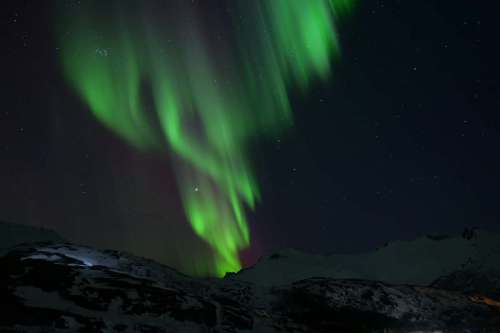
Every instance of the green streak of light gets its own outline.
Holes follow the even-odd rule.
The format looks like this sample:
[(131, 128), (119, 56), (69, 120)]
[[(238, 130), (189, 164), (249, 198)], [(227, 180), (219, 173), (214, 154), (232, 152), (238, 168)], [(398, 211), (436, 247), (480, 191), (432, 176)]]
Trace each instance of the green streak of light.
[[(220, 276), (240, 269), (239, 251), (250, 245), (250, 233), (245, 211), (246, 207), (253, 209), (259, 197), (258, 186), (248, 158), (248, 148), (252, 138), (259, 135), (275, 135), (292, 125), (292, 114), (286, 88), (296, 83), (304, 92), (314, 77), (327, 78), (331, 70), (331, 57), (337, 55), (338, 49), (335, 21), (339, 14), (349, 11), (353, 0), (264, 0), (248, 2), (241, 0), (233, 17), (236, 41), (232, 47), (222, 47), (214, 53), (211, 36), (207, 36), (193, 9), (182, 9), (183, 20), (172, 19), (162, 27), (149, 24), (124, 10), (104, 21), (96, 8), (90, 8), (80, 17), (66, 24), (72, 34), (71, 38), (61, 38), (62, 61), (66, 77), (98, 120), (138, 149), (164, 149), (166, 142), (175, 155), (179, 186), (187, 218), (196, 234), (208, 243), (213, 250), (214, 265), (204, 273)], [(143, 93), (145, 83), (151, 88), (154, 105), (149, 107)], [(245, 17), (246, 21), (234, 19), (240, 14)], [(199, 267), (191, 271), (200, 272)]]

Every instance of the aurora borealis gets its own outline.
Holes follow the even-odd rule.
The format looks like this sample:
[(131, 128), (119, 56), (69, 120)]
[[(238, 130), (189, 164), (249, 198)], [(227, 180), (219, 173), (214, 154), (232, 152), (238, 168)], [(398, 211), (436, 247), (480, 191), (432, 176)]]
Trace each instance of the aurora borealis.
[[(52, 229), (70, 242), (105, 249), (115, 249), (152, 259), (190, 275), (220, 275), (216, 266), (229, 266), (210, 242), (215, 243), (247, 269), (260, 258), (288, 248), (310, 253), (347, 253), (371, 251), (389, 240), (409, 240), (427, 233), (460, 234), (467, 226), (499, 231), (500, 155), (496, 154), (500, 140), (497, 79), (500, 74), (496, 29), (488, 29), (500, 3), (472, 5), (467, 1), (390, 1), (323, 2), (309, 10), (290, 6), (273, 13), (284, 2), (231, 0), (127, 0), (117, 1), (71, 0), (24, 1), (8, 0), (1, 4), (3, 88), (0, 116), (0, 221)], [(246, 229), (233, 222), (234, 252), (213, 231), (219, 224), (201, 230), (206, 238), (197, 235), (188, 217), (201, 219), (204, 206), (235, 219), (227, 188), (234, 189)], [(300, 33), (320, 23), (331, 40), (319, 34), (314, 53), (309, 54)], [(254, 204), (251, 208), (240, 184), (246, 170)], [(230, 168), (239, 162), (245, 169), (217, 172), (232, 177), (219, 180), (207, 173)], [(305, 20), (326, 7), (330, 20)], [(231, 141), (212, 134), (229, 125)], [(173, 107), (164, 112), (156, 105), (171, 102)], [(221, 105), (217, 116), (208, 102)], [(167, 137), (169, 124), (179, 135)], [(303, 17), (302, 25), (289, 18), (295, 15)], [(177, 126), (167, 118), (177, 115)], [(245, 246), (244, 229), (250, 237)]]
[(65, 29), (70, 29), (73, 38), (60, 37), (63, 69), (66, 77), (99, 121), (136, 148), (172, 154), (186, 216), (195, 233), (209, 244), (215, 255), (215, 263), (205, 273), (221, 276), (240, 269), (239, 251), (249, 246), (251, 239), (245, 209), (254, 209), (259, 196), (259, 187), (247, 153), (250, 142), (257, 135), (275, 134), (287, 129), (292, 124), (292, 113), (288, 96), (288, 87), (296, 85), (306, 92), (310, 80), (329, 77), (332, 58), (337, 56), (339, 47), (335, 27), (337, 18), (351, 8), (351, 1), (317, 0), (311, 1), (265, 0), (252, 2), (237, 1), (227, 18), (232, 19), (243, 12), (250, 18), (246, 21), (233, 20), (232, 40), (217, 41), (218, 33), (212, 27), (213, 21), (203, 21), (187, 2), (177, 1), (159, 14), (151, 6), (113, 2), (108, 8), (91, 3), (81, 16), (62, 23)]

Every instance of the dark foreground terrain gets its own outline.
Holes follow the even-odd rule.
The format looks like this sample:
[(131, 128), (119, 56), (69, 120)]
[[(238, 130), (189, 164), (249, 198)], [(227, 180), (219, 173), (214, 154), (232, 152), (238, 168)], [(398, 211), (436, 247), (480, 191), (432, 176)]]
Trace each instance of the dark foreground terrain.
[[(430, 286), (394, 284), (361, 279), (342, 279), (330, 277), (311, 277), (277, 285), (265, 285), (240, 279), (236, 273), (222, 279), (195, 279), (152, 261), (115, 251), (104, 251), (68, 244), (43, 244), (39, 243), (11, 248), (0, 257), (0, 332), (404, 332), (427, 331), (472, 332), (500, 332), (500, 306), (497, 289), (499, 278), (492, 273), (486, 276), (469, 271), (461, 271), (439, 278)], [(272, 257), (274, 261), (283, 259)]]

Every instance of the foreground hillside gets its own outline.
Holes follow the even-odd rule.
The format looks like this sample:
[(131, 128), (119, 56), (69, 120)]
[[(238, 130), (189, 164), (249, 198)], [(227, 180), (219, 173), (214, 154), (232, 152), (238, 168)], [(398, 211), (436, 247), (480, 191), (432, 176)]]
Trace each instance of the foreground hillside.
[[(87, 247), (68, 244), (33, 244), (14, 247), (0, 258), (0, 325), (0, 332), (381, 332), (388, 329), (400, 332), (414, 331), (495, 332), (500, 328), (500, 304), (494, 299), (477, 293), (473, 286), (464, 291), (435, 286), (420, 286), (392, 284), (366, 279), (341, 279), (330, 277), (310, 277), (273, 285), (265, 285), (241, 280), (238, 273), (223, 279), (197, 279), (186, 276), (156, 262), (115, 251), (101, 251)], [(296, 269), (307, 270), (309, 266), (305, 265)]]

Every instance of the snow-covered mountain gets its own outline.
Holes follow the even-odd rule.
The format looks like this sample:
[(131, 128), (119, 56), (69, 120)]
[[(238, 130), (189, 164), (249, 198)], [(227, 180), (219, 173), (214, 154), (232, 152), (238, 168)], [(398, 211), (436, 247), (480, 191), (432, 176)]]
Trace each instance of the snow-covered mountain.
[(0, 332), (270, 332), (380, 332), (390, 329), (394, 332), (426, 331), (481, 332), (493, 332), (500, 327), (500, 303), (477, 294), (472, 295), (430, 287), (390, 284), (366, 280), (322, 278), (310, 278), (270, 287), (243, 281), (232, 275), (224, 279), (199, 279), (190, 277), (150, 260), (116, 251), (104, 251), (65, 243), (23, 245), (11, 249), (0, 258)]
[(292, 250), (284, 250), (262, 259), (252, 267), (241, 271), (233, 278), (262, 285), (280, 285), (303, 279), (314, 277), (323, 277), (339, 279), (358, 279), (380, 281), (393, 284), (409, 284), (427, 286), (440, 277), (446, 276), (458, 271), (488, 272), (493, 271), (500, 271), (500, 233), (468, 230), (463, 235), (454, 237), (440, 237), (424, 236), (411, 241), (398, 241), (389, 243), (375, 251), (367, 253), (351, 255), (311, 255)]
[(222, 279), (204, 279), (187, 276), (159, 263), (118, 251), (97, 249), (68, 243), (37, 242), (44, 239), (34, 238), (35, 242), (18, 245), (0, 252), (0, 332), (220, 332), (388, 332), (442, 331), (451, 332), (500, 332), (500, 308), (498, 262), (499, 234), (476, 232), (453, 238), (421, 238), (411, 242), (394, 242), (372, 253), (355, 256), (315, 256), (292, 251), (283, 251), (262, 260), (255, 266)]
[(33, 227), (33, 226), (24, 225), (8, 223), (0, 221), (0, 251), (22, 243), (47, 242), (60, 242), (64, 241), (62, 237), (58, 235), (55, 231), (49, 229)]
[(4, 268), (0, 276), (0, 302), (5, 310), (0, 314), (0, 329), (13, 329), (24, 332), (41, 332), (49, 329), (53, 332), (91, 331), (96, 332), (266, 332), (282, 331), (315, 332), (338, 330), (353, 332), (364, 329), (398, 328), (403, 330), (412, 329), (440, 329), (451, 327), (459, 329), (492, 325), (500, 313), (495, 306), (459, 293), (424, 287), (396, 286), (361, 280), (339, 280), (324, 278), (312, 278), (273, 288), (265, 288), (233, 279), (193, 279), (152, 261), (113, 251), (99, 251), (91, 248), (66, 244), (59, 245), (23, 246), (12, 249), (6, 256), (0, 258), (0, 265)]

